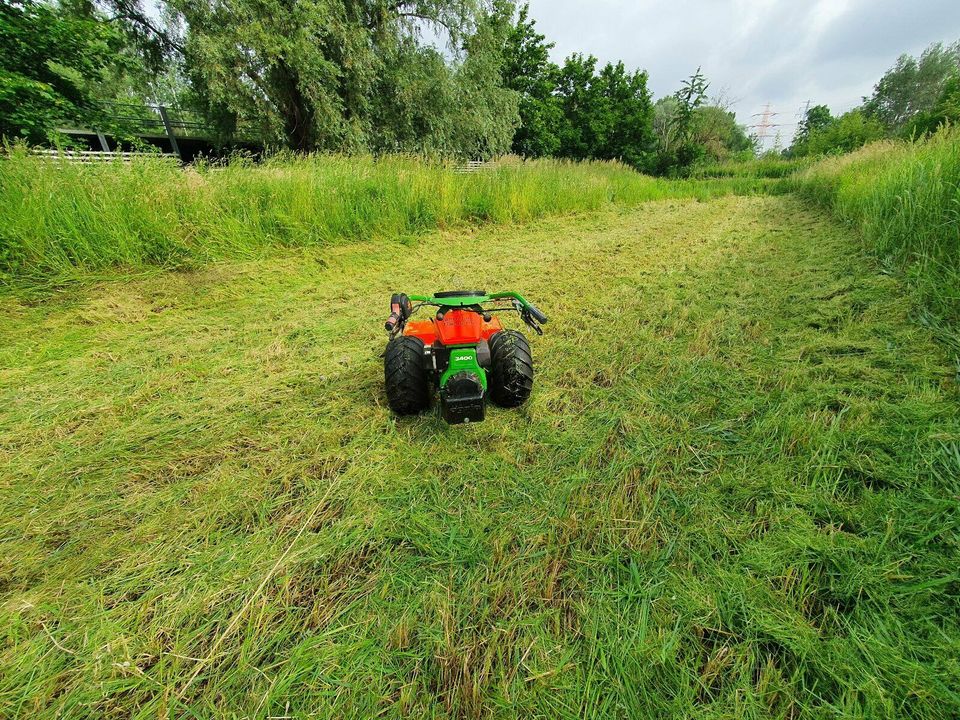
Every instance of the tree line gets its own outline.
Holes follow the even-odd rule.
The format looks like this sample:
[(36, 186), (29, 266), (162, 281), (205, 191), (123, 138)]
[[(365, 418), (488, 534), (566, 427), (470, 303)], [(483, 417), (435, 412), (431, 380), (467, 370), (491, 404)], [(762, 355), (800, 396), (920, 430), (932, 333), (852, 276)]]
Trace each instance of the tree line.
[(950, 45), (939, 43), (932, 44), (916, 58), (904, 53), (878, 82), (870, 97), (864, 98), (861, 105), (835, 117), (828, 106), (820, 104), (807, 108), (791, 146), (785, 152), (786, 156), (798, 157), (848, 152), (872, 141), (884, 138), (916, 138), (931, 134), (944, 125), (956, 125), (960, 120), (960, 41)]
[(675, 94), (653, 102), (646, 72), (575, 53), (559, 65), (548, 57), (553, 46), (536, 28), (527, 6), (503, 0), (160, 0), (148, 6), (139, 0), (11, 0), (0, 7), (0, 135), (33, 143), (66, 143), (58, 128), (68, 125), (102, 128), (121, 136), (124, 130), (104, 110), (104, 99), (170, 105), (197, 113), (226, 144), (241, 131), (269, 147), (299, 151), (406, 152), (465, 157), (487, 157), (512, 152), (528, 157), (550, 156), (620, 160), (646, 172), (668, 172), (702, 157), (718, 158), (753, 147), (731, 111), (707, 100), (707, 82), (699, 71)]
[[(753, 154), (755, 145), (722, 97), (709, 97), (709, 83), (699, 68), (673, 93), (653, 101), (646, 71), (628, 68), (621, 62), (601, 64), (591, 55), (572, 54), (559, 64), (550, 60), (551, 43), (538, 31), (527, 6), (507, 0), (6, 0), (0, 6), (0, 136), (42, 145), (70, 142), (58, 129), (68, 126), (94, 128), (134, 141), (131, 131), (105, 109), (104, 101), (162, 104), (188, 111), (203, 119), (219, 143), (228, 145), (242, 135), (272, 150), (352, 152), (404, 152), (449, 157), (485, 158), (511, 152), (527, 157), (618, 159), (646, 173), (679, 174), (696, 163)], [(864, 106), (835, 118), (822, 104), (809, 109), (787, 154), (799, 155), (849, 150), (877, 137), (923, 133), (957, 118), (960, 101), (958, 46), (934, 46), (917, 59), (904, 57), (886, 74)]]

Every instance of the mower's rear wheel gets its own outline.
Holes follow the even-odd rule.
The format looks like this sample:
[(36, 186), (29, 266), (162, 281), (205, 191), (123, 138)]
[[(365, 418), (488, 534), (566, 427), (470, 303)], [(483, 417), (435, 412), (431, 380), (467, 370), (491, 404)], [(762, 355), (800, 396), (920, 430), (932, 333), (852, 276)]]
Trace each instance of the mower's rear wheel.
[(520, 406), (529, 398), (533, 385), (533, 370), (532, 357), (528, 341), (522, 333), (512, 330), (503, 330), (492, 335), (489, 340), (491, 356), (491, 368), (488, 378), (490, 396), (493, 402), (502, 407), (511, 408)]
[(409, 336), (400, 336), (390, 341), (386, 348), (384, 365), (385, 373), (385, 388), (390, 408), (399, 415), (409, 415), (416, 414), (427, 408), (430, 403), (430, 390), (428, 374), (424, 362), (424, 342), (418, 338)]

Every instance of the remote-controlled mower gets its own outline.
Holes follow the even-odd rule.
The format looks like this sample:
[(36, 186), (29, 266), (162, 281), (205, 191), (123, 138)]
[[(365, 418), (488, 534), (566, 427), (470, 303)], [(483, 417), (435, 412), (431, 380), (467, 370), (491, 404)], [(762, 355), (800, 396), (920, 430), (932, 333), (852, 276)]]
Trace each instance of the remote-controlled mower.
[[(511, 408), (522, 405), (529, 397), (533, 386), (533, 366), (529, 342), (519, 331), (504, 328), (495, 313), (503, 311), (516, 311), (525, 323), (541, 335), (540, 324), (548, 322), (545, 315), (516, 292), (487, 293), (480, 290), (457, 290), (436, 293), (432, 296), (396, 294), (391, 297), (391, 313), (384, 327), (391, 336), (384, 355), (386, 393), (390, 408), (399, 415), (417, 414), (430, 406), (435, 386), (439, 392), (442, 417), (450, 424), (483, 421), (485, 414), (485, 403), (488, 398), (501, 407)], [(412, 315), (424, 307), (437, 307), (435, 317), (423, 320), (411, 320)]]

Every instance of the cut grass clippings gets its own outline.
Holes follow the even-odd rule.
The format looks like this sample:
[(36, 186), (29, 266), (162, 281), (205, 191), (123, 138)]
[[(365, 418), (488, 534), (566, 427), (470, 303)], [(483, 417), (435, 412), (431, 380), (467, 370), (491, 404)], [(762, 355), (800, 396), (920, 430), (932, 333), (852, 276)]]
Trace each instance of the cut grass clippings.
[[(409, 246), (362, 240), (337, 246), (314, 243), (264, 259), (85, 285), (37, 302), (11, 291), (0, 303), (0, 717), (529, 717), (948, 718), (960, 715), (960, 515), (960, 402), (949, 360), (927, 330), (909, 321), (912, 305), (896, 278), (879, 272), (851, 232), (790, 197), (726, 197), (707, 201), (669, 200), (532, 222), (429, 233)], [(382, 324), (390, 291), (431, 291), (465, 285), (520, 290), (551, 316), (544, 336), (532, 340), (538, 380), (530, 403), (515, 411), (491, 409), (482, 425), (449, 427), (434, 414), (401, 420), (388, 413), (382, 391)], [(215, 238), (218, 225), (267, 223), (273, 204), (254, 200), (196, 231)], [(264, 198), (254, 174), (248, 197)], [(161, 197), (142, 206), (176, 208)]]

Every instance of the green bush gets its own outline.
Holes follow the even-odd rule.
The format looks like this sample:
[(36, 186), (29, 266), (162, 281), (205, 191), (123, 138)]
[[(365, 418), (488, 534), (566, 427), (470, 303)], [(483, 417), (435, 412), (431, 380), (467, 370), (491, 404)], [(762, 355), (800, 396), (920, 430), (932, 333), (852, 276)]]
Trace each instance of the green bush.
[(862, 111), (857, 109), (844, 114), (820, 131), (811, 134), (808, 144), (808, 154), (814, 156), (827, 154), (849, 152), (859, 148), (866, 144), (883, 138), (886, 134), (886, 128), (877, 120), (867, 115)]
[(951, 125), (956, 126), (960, 121), (960, 73), (948, 79), (945, 84), (936, 104), (929, 111), (917, 113), (904, 127), (901, 133), (903, 137), (912, 139), (933, 133), (944, 126)]

